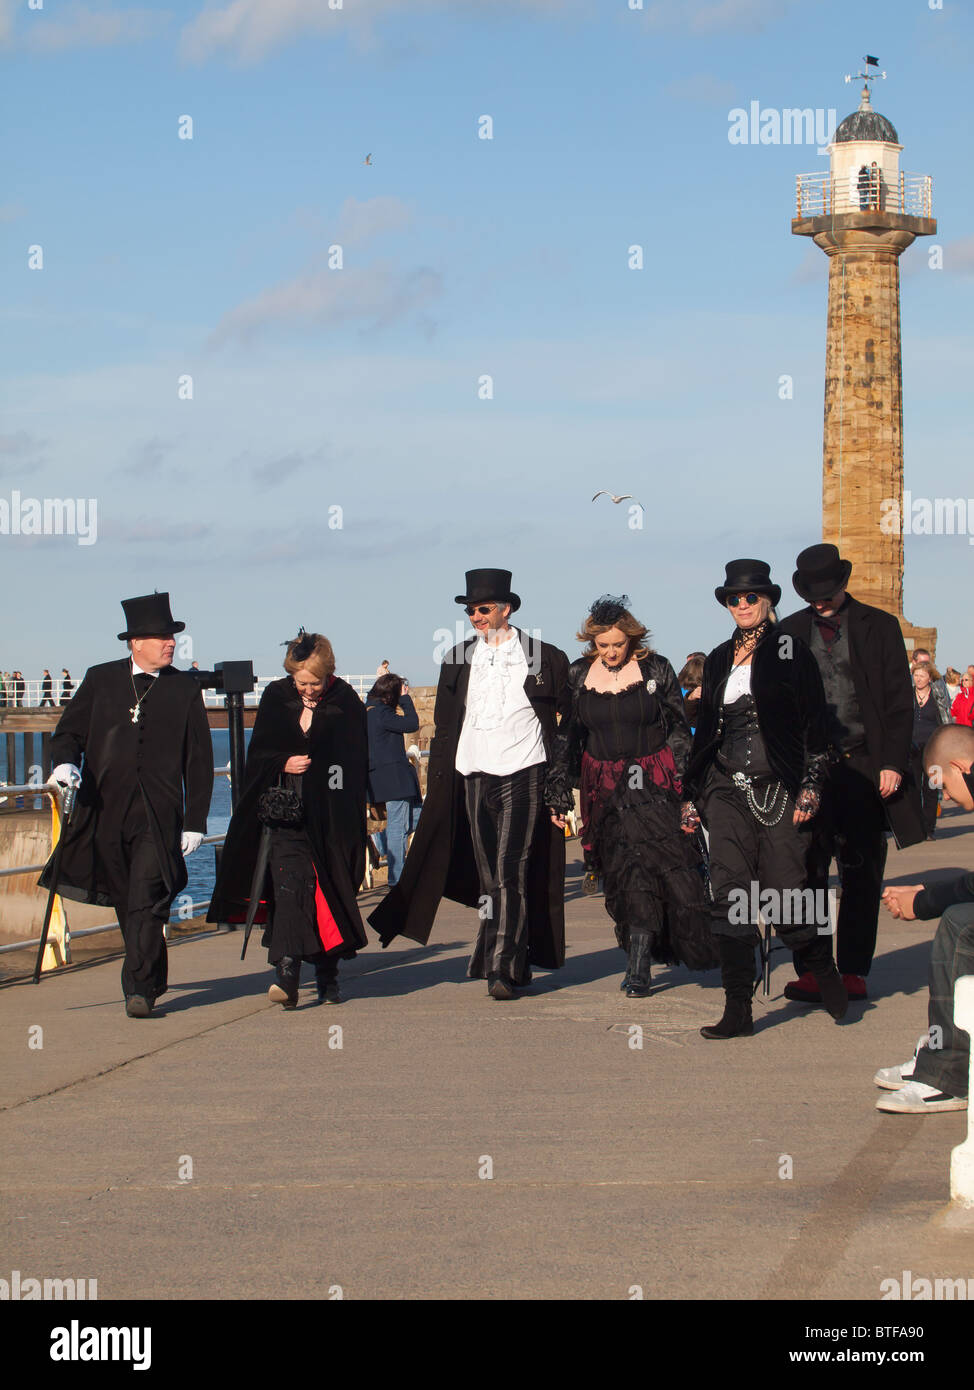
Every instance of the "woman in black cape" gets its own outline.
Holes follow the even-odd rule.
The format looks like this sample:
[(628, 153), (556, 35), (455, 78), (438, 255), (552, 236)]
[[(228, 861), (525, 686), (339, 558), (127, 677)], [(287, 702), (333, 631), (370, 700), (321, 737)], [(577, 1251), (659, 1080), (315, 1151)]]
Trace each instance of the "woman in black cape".
[(351, 686), (334, 675), (334, 653), (326, 637), (302, 631), (288, 644), (284, 664), (289, 676), (270, 683), (262, 695), (248, 751), (243, 791), (229, 826), (208, 916), (209, 921), (241, 920), (247, 909), (263, 826), (257, 814), (262, 794), (280, 785), (301, 800), (300, 825), (282, 825), (278, 816), (272, 830), (269, 865), (260, 894), (268, 909), (263, 943), (277, 975), (268, 996), (288, 1009), (296, 1008), (302, 959), (314, 964), (319, 1002), (341, 1003), (337, 979), (339, 959), (351, 957), (368, 943), (355, 897), (365, 872), (368, 747), (365, 707)]

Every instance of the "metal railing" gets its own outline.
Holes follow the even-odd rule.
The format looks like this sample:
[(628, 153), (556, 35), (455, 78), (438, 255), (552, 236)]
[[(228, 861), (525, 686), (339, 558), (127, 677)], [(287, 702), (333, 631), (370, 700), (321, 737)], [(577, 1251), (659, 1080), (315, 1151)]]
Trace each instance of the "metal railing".
[[(6, 682), (0, 697), (0, 710), (25, 709), (36, 709), (40, 707), (42, 699), (52, 701), (55, 707), (66, 704), (81, 682), (72, 678), (72, 689), (64, 699), (64, 683), (61, 679), (53, 680), (49, 693), (43, 690), (41, 679), (23, 680), (15, 690), (10, 682)], [(347, 674), (340, 676), (364, 699), (375, 680), (375, 675)], [(255, 707), (268, 684), (277, 679), (279, 675), (258, 676), (255, 691), (244, 696), (245, 707)], [(204, 703), (208, 708), (223, 708), (225, 699), (222, 693), (213, 689), (205, 689), (203, 693)]]
[(854, 169), (844, 176), (836, 177), (824, 170), (798, 175), (796, 181), (796, 214), (799, 218), (867, 211), (882, 211), (926, 218), (932, 218), (932, 176), (901, 172), (897, 181), (890, 183), (880, 174), (872, 173), (860, 183), (860, 172)]

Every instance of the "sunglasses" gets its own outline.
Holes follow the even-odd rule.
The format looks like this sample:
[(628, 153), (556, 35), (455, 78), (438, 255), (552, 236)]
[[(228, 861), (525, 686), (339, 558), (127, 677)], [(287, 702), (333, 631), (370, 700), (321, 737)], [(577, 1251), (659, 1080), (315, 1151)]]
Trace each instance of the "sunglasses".
[(726, 598), (726, 605), (733, 609), (743, 602), (748, 606), (752, 606), (759, 602), (759, 596), (752, 592), (744, 594), (730, 595)]
[(469, 605), (465, 607), (465, 613), (469, 616), (476, 614), (484, 616), (488, 615), (497, 608), (497, 603), (492, 603), (494, 604), (474, 606)]

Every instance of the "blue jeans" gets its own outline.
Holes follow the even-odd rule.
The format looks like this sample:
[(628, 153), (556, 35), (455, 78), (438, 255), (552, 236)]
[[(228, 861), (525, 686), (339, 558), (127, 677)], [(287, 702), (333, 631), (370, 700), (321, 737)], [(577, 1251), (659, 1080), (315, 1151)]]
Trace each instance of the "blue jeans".
[(394, 800), (386, 802), (387, 824), (386, 830), (376, 837), (386, 853), (387, 861), (388, 884), (392, 886), (399, 881), (406, 856), (408, 837), (417, 827), (422, 805), (421, 800), (417, 797), (412, 799)]

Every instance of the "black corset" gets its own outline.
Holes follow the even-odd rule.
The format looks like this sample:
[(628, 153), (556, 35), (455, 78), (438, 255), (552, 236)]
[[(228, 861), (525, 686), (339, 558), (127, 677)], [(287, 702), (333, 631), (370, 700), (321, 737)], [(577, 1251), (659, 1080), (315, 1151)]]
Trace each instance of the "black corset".
[(739, 771), (754, 777), (767, 777), (772, 775), (763, 738), (759, 729), (756, 706), (752, 694), (744, 694), (732, 703), (722, 705), (719, 727), (721, 732), (720, 755), (723, 762), (733, 771)]

